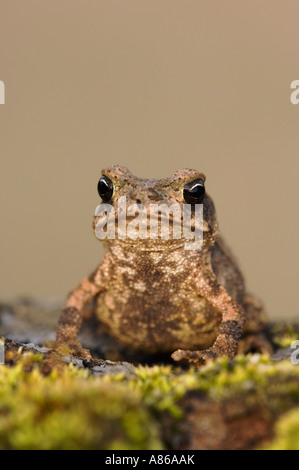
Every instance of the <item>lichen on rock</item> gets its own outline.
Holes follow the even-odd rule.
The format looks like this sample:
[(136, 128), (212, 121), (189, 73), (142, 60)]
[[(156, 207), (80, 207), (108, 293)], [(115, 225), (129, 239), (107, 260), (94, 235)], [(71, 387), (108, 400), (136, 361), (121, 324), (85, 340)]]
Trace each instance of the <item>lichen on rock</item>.
[[(274, 424), (277, 418), (298, 404), (299, 396), (299, 369), (288, 360), (276, 363), (261, 355), (240, 356), (231, 361), (221, 359), (199, 370), (183, 370), (169, 366), (140, 366), (128, 377), (124, 373), (95, 376), (87, 369), (80, 369), (72, 364), (52, 368), (51, 372), (44, 375), (45, 356), (27, 352), (23, 354), (16, 352), (10, 360), (12, 365), (0, 365), (0, 449), (170, 449), (251, 448), (258, 447), (274, 436)], [(288, 440), (279, 440), (281, 446)], [(299, 427), (293, 426), (295, 433)]]
[[(6, 306), (2, 308), (2, 332), (6, 350), (5, 365), (0, 365), (0, 449), (107, 449), (111, 450), (166, 449), (253, 449), (258, 448), (281, 449), (297, 449), (299, 440), (298, 412), (299, 394), (299, 366), (292, 363), (290, 359), (291, 350), (289, 346), (299, 333), (298, 325), (276, 324), (272, 325), (269, 332), (277, 346), (285, 346), (271, 357), (254, 354), (235, 357), (232, 361), (223, 358), (199, 369), (183, 369), (174, 364), (163, 364), (153, 361), (151, 366), (137, 363), (117, 362), (99, 359), (85, 360), (69, 357), (57, 357), (51, 349), (51, 343), (44, 344), (44, 340), (51, 340), (38, 322), (34, 322), (31, 330), (26, 328), (27, 312), (31, 311), (30, 318), (36, 318), (41, 309), (40, 304), (21, 303), (17, 304), (22, 325), (13, 338), (9, 336), (10, 325), (19, 323), (14, 312)], [(32, 339), (38, 339), (37, 344)]]

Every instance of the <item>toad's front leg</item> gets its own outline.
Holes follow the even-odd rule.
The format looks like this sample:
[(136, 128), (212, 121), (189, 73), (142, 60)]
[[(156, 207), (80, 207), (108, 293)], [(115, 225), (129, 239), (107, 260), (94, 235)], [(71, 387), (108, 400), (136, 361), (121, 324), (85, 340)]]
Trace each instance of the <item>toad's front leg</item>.
[(177, 350), (172, 354), (172, 358), (176, 361), (184, 361), (197, 366), (203, 365), (209, 361), (221, 356), (226, 356), (231, 359), (236, 355), (245, 320), (245, 313), (242, 307), (234, 301), (223, 286), (219, 284), (215, 275), (208, 266), (202, 273), (199, 279), (194, 280), (194, 288), (197, 293), (209, 301), (222, 315), (222, 319), (218, 335), (214, 343), (209, 349), (200, 351)]
[(84, 279), (70, 294), (67, 299), (66, 305), (59, 319), (56, 337), (56, 349), (62, 353), (67, 350), (72, 354), (79, 357), (85, 357), (92, 358), (89, 350), (83, 348), (77, 338), (78, 333), (82, 324), (84, 307), (94, 296), (105, 290), (109, 279), (109, 259), (107, 256), (104, 261), (89, 277)]

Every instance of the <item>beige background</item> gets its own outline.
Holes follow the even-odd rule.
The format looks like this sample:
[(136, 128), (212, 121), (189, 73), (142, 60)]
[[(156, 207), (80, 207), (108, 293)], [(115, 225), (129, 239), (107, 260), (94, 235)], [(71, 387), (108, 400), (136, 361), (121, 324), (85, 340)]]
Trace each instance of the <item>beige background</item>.
[(165, 177), (181, 167), (197, 168), (207, 174), (207, 189), (214, 199), (222, 231), (239, 260), (246, 276), (249, 288), (262, 298), (271, 317), (295, 317), (298, 313), (298, 191), (299, 107), (290, 103), (290, 83), (299, 77), (299, 0), (212, 1), (208, 0), (25, 0), (0, 0), (0, 78), (6, 85), (6, 104), (0, 106), (1, 273), (0, 298), (5, 299), (24, 294), (62, 299), (101, 259), (103, 249), (90, 230), (93, 211), (99, 201), (96, 190), (101, 168), (111, 164), (124, 164), (140, 177)]

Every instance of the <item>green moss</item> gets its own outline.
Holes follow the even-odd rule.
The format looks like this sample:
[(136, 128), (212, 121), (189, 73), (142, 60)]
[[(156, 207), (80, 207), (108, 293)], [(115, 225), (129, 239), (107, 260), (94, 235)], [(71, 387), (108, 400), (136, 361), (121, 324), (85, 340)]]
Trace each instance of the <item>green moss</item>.
[(272, 441), (272, 442), (265, 447), (264, 446), (264, 450), (299, 450), (299, 409), (297, 408), (290, 411), (280, 418), (276, 424), (275, 429), (275, 433), (276, 437)]
[(39, 369), (43, 362), (42, 356), (26, 354), (12, 367), (0, 366), (0, 449), (162, 449), (165, 445), (162, 422), (164, 417), (168, 417), (167, 423), (174, 423), (185, 418), (181, 400), (192, 390), (202, 399), (218, 402), (235, 403), (238, 398), (244, 406), (261, 406), (270, 420), (295, 406), (299, 398), (299, 369), (288, 360), (276, 363), (263, 356), (237, 356), (233, 362), (222, 358), (212, 364), (197, 370), (183, 371), (166, 366), (138, 367), (135, 374), (129, 379), (122, 374), (97, 377), (89, 374), (88, 370), (80, 370), (71, 365), (60, 369), (53, 369), (46, 378)]
[(274, 341), (275, 345), (281, 348), (285, 348), (290, 347), (294, 341), (298, 340), (298, 324), (292, 325), (287, 324), (285, 325), (276, 325), (273, 329), (274, 337)]
[(154, 421), (146, 407), (141, 403), (141, 394), (131, 389), (129, 394), (125, 384), (117, 381), (110, 383), (98, 377), (92, 377), (85, 371), (80, 371), (71, 366), (59, 373), (55, 370), (45, 378), (36, 367), (28, 373), (24, 372), (23, 363), (11, 368), (0, 366), (0, 449), (158, 449), (162, 448), (157, 425)]

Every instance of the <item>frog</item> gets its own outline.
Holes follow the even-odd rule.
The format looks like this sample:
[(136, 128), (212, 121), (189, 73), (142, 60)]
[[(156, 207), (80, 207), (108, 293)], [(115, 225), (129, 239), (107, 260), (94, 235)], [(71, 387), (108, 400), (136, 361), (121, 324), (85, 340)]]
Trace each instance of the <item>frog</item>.
[[(156, 236), (104, 238), (105, 252), (104, 259), (89, 276), (84, 278), (68, 296), (58, 323), (56, 338), (56, 349), (66, 348), (75, 356), (91, 359), (91, 352), (82, 346), (78, 339), (78, 334), (85, 319), (92, 314), (105, 333), (121, 346), (138, 354), (158, 355), (162, 353), (177, 363), (200, 367), (220, 357), (231, 359), (238, 353), (244, 354), (252, 350), (271, 355), (272, 346), (265, 333), (268, 320), (262, 303), (246, 290), (244, 278), (236, 259), (220, 233), (214, 204), (206, 189), (206, 174), (194, 169), (183, 168), (175, 172), (169, 178), (151, 179), (135, 177), (128, 168), (120, 165), (113, 165), (102, 170), (98, 184), (99, 202), (112, 210), (116, 226), (120, 224), (120, 201), (126, 201), (125, 214), (128, 207), (143, 207), (148, 215), (153, 205), (175, 205), (182, 209), (190, 207), (190, 219), (193, 230), (196, 222), (196, 207), (202, 207), (201, 242), (196, 248), (186, 249), (187, 237), (183, 233), (180, 238)], [(96, 212), (93, 219), (93, 230), (96, 234), (99, 222), (103, 223), (103, 216)], [(134, 220), (132, 216), (125, 218), (125, 229)]]

